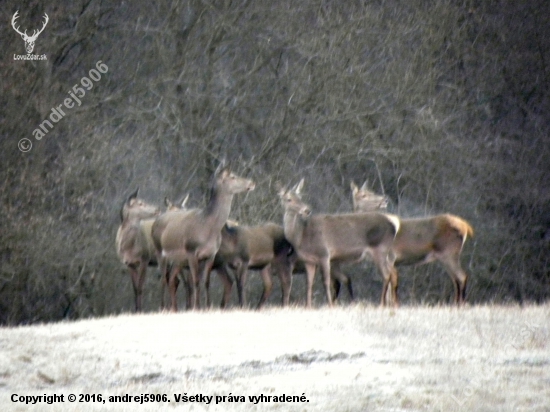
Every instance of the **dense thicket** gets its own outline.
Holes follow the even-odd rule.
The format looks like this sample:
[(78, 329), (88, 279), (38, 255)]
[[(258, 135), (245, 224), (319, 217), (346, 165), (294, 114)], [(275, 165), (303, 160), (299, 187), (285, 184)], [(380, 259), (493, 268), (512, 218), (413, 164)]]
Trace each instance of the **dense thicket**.
[[(306, 197), (316, 211), (342, 212), (351, 210), (350, 180), (368, 180), (373, 189), (391, 196), (390, 210), (403, 216), (421, 216), (448, 211), (471, 221), (477, 236), (466, 245), (462, 261), (471, 276), (467, 297), (471, 302), (545, 300), (550, 296), (550, 176), (549, 115), (550, 4), (543, 0), (526, 2), (465, 0), (355, 1), (217, 1), (191, 0), (118, 2), (86, 0), (54, 5), (35, 1), (8, 0), (0, 8), (5, 22), (19, 9), (21, 29), (39, 28), (44, 12), (51, 21), (37, 40), (34, 53), (47, 55), (47, 61), (13, 61), (13, 54), (25, 54), (23, 41), (7, 23), (0, 27), (4, 55), (1, 62), (0, 267), (0, 323), (17, 323), (109, 314), (132, 308), (130, 279), (115, 256), (114, 241), (121, 202), (138, 185), (144, 198), (160, 204), (165, 195), (175, 199), (189, 192), (191, 205), (203, 205), (211, 175), (222, 156), (232, 161), (236, 172), (255, 178), (257, 190), (234, 201), (232, 217), (246, 224), (283, 220), (275, 189), (276, 180), (286, 184), (306, 177)], [(446, 302), (452, 294), (452, 282), (437, 265), (401, 269), (401, 302)], [(33, 132), (101, 59), (109, 69), (41, 140), (34, 139)], [(361, 298), (377, 301), (381, 282), (371, 266), (347, 267)], [(151, 310), (157, 310), (158, 280), (151, 270), (144, 304)], [(20, 138), (30, 138), (34, 147), (24, 154), (17, 149)], [(292, 294), (296, 301), (304, 300), (299, 281)]]

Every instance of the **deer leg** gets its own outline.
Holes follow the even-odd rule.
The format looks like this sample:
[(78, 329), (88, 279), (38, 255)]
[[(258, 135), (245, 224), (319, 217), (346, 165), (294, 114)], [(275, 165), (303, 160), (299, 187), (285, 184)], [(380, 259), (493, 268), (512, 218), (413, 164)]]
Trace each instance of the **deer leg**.
[(168, 285), (171, 301), (171, 311), (176, 313), (177, 309), (177, 289), (179, 281), (177, 277), (181, 269), (181, 265), (173, 264), (171, 269), (169, 278)]
[(307, 283), (306, 289), (307, 287), (306, 294), (306, 307), (311, 308), (312, 306), (312, 291), (314, 278), (315, 276), (316, 266), (317, 265), (309, 263), (305, 263), (306, 271), (306, 285)]
[(374, 261), (380, 272), (383, 278), (383, 284), (382, 288), (380, 306), (387, 306), (387, 295), (391, 280), (391, 271), (388, 264), (384, 262), (384, 259), (377, 255), (373, 255)]
[[(183, 284), (185, 288), (186, 294), (186, 310), (190, 310), (192, 308), (191, 295), (191, 289), (189, 277), (185, 272), (183, 269), (180, 273)], [(179, 279), (178, 277), (178, 282), (176, 283), (179, 283)]]
[(240, 277), (239, 278), (241, 285), (242, 304), (243, 308), (248, 306), (247, 298), (246, 289), (248, 274), (248, 262), (243, 262), (242, 267), (242, 272)]
[(158, 254), (157, 256), (157, 260), (159, 263), (159, 267), (161, 287), (161, 297), (160, 310), (164, 310), (165, 306), (165, 290), (168, 284), (168, 280), (169, 280), (167, 268), (167, 263), (165, 259), (159, 258)]
[(206, 307), (210, 307), (210, 301), (211, 303), (210, 294), (210, 286), (211, 274), (210, 272), (206, 274), (205, 275), (205, 281), (204, 281), (206, 300)]
[(345, 283), (347, 287), (350, 300), (350, 301), (354, 301), (355, 300), (352, 283), (351, 278), (350, 280), (349, 276), (342, 274), (343, 278), (344, 276), (345, 282), (343, 283)]
[(397, 290), (398, 288), (398, 274), (396, 268), (392, 265), (387, 268), (390, 272), (390, 280), (391, 294), (394, 308), (399, 306)]
[(292, 282), (292, 274), (294, 266), (295, 259), (288, 256), (286, 250), (283, 251), (285, 252), (276, 254), (271, 264), (272, 268), (272, 273), (276, 273), (279, 277), (281, 283), (282, 299), (282, 307), (289, 305), (290, 298), (290, 294)]
[(189, 266), (189, 275), (188, 282), (189, 293), (190, 309), (193, 310), (197, 307), (197, 284), (199, 264), (198, 260), (195, 256), (191, 256), (188, 258)]
[(459, 303), (459, 296), (460, 292), (459, 290), (460, 288), (459, 283), (457, 279), (453, 277), (452, 280), (451, 278), (453, 284), (454, 294), (453, 301), (455, 305), (458, 305)]
[(262, 295), (256, 309), (260, 309), (264, 305), (266, 301), (269, 297), (271, 293), (273, 284), (272, 283), (271, 264), (267, 264), (260, 272), (263, 282), (264, 286)]
[(321, 267), (323, 275), (323, 282), (325, 290), (327, 301), (329, 306), (333, 305), (331, 289), (331, 279), (330, 264), (330, 260), (327, 256), (321, 263)]
[(350, 300), (350, 301), (354, 301), (354, 295), (353, 291), (352, 282), (350, 278), (339, 270), (339, 268), (334, 267), (331, 274), (333, 279), (333, 285), (335, 286), (335, 290), (336, 294), (335, 293), (334, 301), (336, 301), (338, 297), (340, 288), (343, 283), (346, 286)]
[(221, 308), (225, 308), (230, 300), (233, 282), (233, 281), (229, 275), (227, 269), (225, 265), (221, 265), (217, 270), (218, 275), (224, 286), (224, 291), (222, 299), (220, 306)]
[(386, 294), (388, 290), (389, 282), (389, 278), (384, 277), (383, 282), (381, 298), (380, 306), (386, 306)]
[(141, 259), (138, 270), (137, 284), (136, 305), (136, 311), (141, 311), (142, 309), (143, 286), (145, 281), (146, 274), (148, 263), (148, 261), (144, 259)]
[(138, 298), (138, 276), (137, 269), (132, 265), (128, 265), (128, 270), (129, 268), (134, 293), (135, 307), (135, 311), (138, 312), (141, 310), (140, 301)]
[(461, 284), (460, 300), (460, 304), (465, 304), (466, 292), (467, 276), (466, 276)]
[(459, 260), (459, 256), (454, 255), (448, 257), (446, 256), (440, 259), (449, 275), (453, 281), (455, 293), (454, 301), (456, 305), (464, 304), (465, 300), (465, 293), (468, 276), (461, 266)]
[(290, 302), (290, 295), (292, 283), (292, 279), (293, 265), (284, 265), (284, 267), (279, 269), (278, 273), (280, 278), (282, 293), (282, 306), (288, 306)]
[(336, 302), (339, 296), (342, 281), (342, 275), (340, 271), (340, 265), (338, 264), (333, 264), (332, 266), (331, 281), (331, 285), (333, 293), (333, 302)]
[[(210, 277), (210, 275), (214, 261), (214, 256), (213, 256), (205, 260), (202, 272), (197, 280), (197, 292), (198, 306), (200, 309), (201, 303), (200, 290), (202, 279), (206, 279)], [(206, 308), (210, 307), (210, 302), (209, 293), (205, 290), (206, 295), (205, 298), (206, 304)]]
[(390, 295), (394, 306), (398, 306), (397, 288), (398, 284), (398, 274), (394, 264), (395, 262), (395, 257), (390, 248), (378, 248), (373, 251), (372, 256), (375, 263), (383, 278), (383, 284), (381, 298), (381, 306), (387, 306), (387, 297), (388, 289), (391, 285)]
[(237, 290), (238, 294), (239, 303), (241, 307), (245, 307), (247, 304), (245, 289), (248, 271), (248, 264), (245, 262), (241, 262), (237, 268), (236, 273)]
[(243, 301), (243, 294), (241, 277), (242, 273), (242, 262), (239, 262), (233, 270), (236, 284), (237, 288), (237, 294), (239, 305), (241, 308), (244, 306)]
[(340, 291), (341, 287), (341, 283), (339, 279), (338, 272), (338, 268), (333, 268), (331, 278), (331, 288), (333, 296), (333, 303), (336, 302), (339, 296)]
[(457, 287), (456, 295), (455, 300), (457, 305), (463, 305), (465, 302), (465, 298), (466, 286), (468, 278), (468, 276), (462, 269), (459, 263), (458, 268), (459, 266), (460, 270), (457, 274), (455, 280)]
[(397, 290), (398, 288), (398, 273), (392, 260), (387, 258), (382, 257), (378, 262), (381, 262), (379, 267), (377, 262), (377, 266), (381, 269), (380, 270), (384, 278), (384, 282), (383, 295), (382, 297), (384, 306), (391, 304), (395, 307), (399, 306)]
[[(165, 290), (167, 287), (170, 292), (170, 280), (171, 268), (169, 264), (163, 259), (158, 260), (159, 264), (159, 268), (161, 277), (161, 302), (160, 309), (163, 310), (165, 309)], [(175, 282), (175, 289), (177, 290), (178, 285), (180, 281), (176, 275)]]

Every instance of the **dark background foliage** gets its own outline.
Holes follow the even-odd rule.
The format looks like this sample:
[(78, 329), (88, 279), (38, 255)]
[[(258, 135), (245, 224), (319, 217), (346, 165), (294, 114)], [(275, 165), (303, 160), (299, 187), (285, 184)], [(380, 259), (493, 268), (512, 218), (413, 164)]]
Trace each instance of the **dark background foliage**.
[[(283, 220), (274, 182), (294, 183), (304, 176), (306, 198), (317, 212), (351, 211), (350, 179), (360, 183), (367, 179), (373, 189), (391, 196), (390, 211), (406, 217), (449, 212), (463, 217), (473, 224), (477, 235), (467, 243), (461, 261), (471, 276), (468, 293), (469, 302), (542, 301), (549, 298), (550, 199), (549, 120), (550, 3), (543, 0), (525, 2), (480, 0), (277, 1), (184, 0), (119, 2), (92, 0), (57, 3), (9, 0), (0, 4), (2, 50), (0, 88), (0, 185), (0, 323), (11, 324), (105, 315), (131, 309), (133, 298), (129, 277), (115, 255), (114, 241), (122, 200), (139, 185), (143, 198), (159, 205), (165, 195), (175, 199), (189, 192), (191, 205), (203, 205), (213, 170), (223, 156), (232, 162), (235, 172), (254, 178), (258, 189), (235, 199), (231, 216), (244, 224)], [(404, 304), (448, 302), (453, 285), (437, 264), (401, 269), (400, 297)], [(39, 141), (31, 134), (100, 59), (110, 68), (72, 109)], [(38, 28), (45, 12), (51, 20), (37, 40), (34, 53), (47, 55), (47, 61), (14, 61), (13, 54), (25, 54), (24, 44), (9, 22), (17, 9), (22, 30)], [(382, 281), (371, 265), (348, 266), (360, 299), (377, 302)], [(147, 310), (158, 309), (158, 277), (152, 269), (147, 280), (145, 302)], [(300, 304), (305, 296), (297, 275), (292, 299)], [(34, 148), (22, 154), (16, 145), (21, 138), (30, 138)], [(251, 301), (259, 292), (258, 276), (251, 275)], [(278, 305), (278, 289), (270, 302)]]

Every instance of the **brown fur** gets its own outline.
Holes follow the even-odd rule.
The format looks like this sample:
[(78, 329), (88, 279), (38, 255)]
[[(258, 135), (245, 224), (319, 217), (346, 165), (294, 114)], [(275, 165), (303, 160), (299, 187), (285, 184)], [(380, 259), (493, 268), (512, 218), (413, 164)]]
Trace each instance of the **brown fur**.
[(161, 258), (172, 265), (169, 280), (169, 285), (173, 311), (177, 310), (176, 292), (177, 288), (177, 276), (184, 267), (188, 266), (190, 270), (190, 278), (189, 282), (191, 307), (200, 306), (200, 283), (208, 277), (221, 243), (221, 230), (229, 216), (233, 195), (248, 190), (253, 190), (255, 184), (250, 180), (238, 177), (225, 168), (220, 167), (216, 172), (210, 200), (206, 208), (190, 210), (186, 212), (174, 212), (166, 221), (161, 233), (156, 233), (160, 240)]
[[(228, 267), (236, 271), (236, 276), (239, 300), (240, 306), (246, 306), (246, 296), (245, 291), (248, 269), (260, 270), (263, 283), (263, 292), (257, 307), (258, 309), (262, 307), (271, 294), (273, 284), (272, 273), (276, 273), (280, 277), (282, 296), (282, 306), (289, 305), (293, 268), (296, 268), (298, 272), (305, 272), (304, 262), (298, 259), (291, 245), (285, 237), (283, 227), (272, 222), (257, 226), (238, 226), (227, 224), (222, 230), (222, 243), (216, 256), (213, 268), (219, 273), (224, 284), (224, 296), (221, 306), (224, 308), (230, 297), (232, 285), (228, 272)], [(353, 293), (351, 280), (335, 268), (333, 272), (332, 285), (337, 298), (342, 283), (346, 285), (351, 299), (353, 300)]]
[(303, 184), (303, 180), (291, 190), (280, 189), (279, 193), (284, 210), (284, 230), (286, 238), (290, 241), (297, 253), (299, 258), (305, 262), (307, 273), (307, 306), (310, 307), (312, 302), (312, 288), (316, 267), (320, 264), (323, 274), (323, 278), (328, 305), (332, 305), (332, 299), (330, 286), (331, 272), (331, 262), (352, 261), (358, 261), (364, 259), (367, 255), (371, 256), (383, 276), (384, 282), (381, 304), (385, 304), (385, 296), (388, 286), (397, 282), (390, 282), (396, 275), (393, 265), (389, 264), (388, 255), (400, 222), (397, 217), (378, 213), (365, 213), (330, 215), (319, 214), (311, 215), (310, 208), (300, 199), (300, 192)]
[[(169, 283), (169, 266), (167, 260), (162, 257), (162, 253), (161, 236), (169, 222), (177, 213), (187, 213), (191, 210), (185, 208), (188, 195), (179, 207), (165, 198), (165, 204), (167, 208), (166, 212), (157, 217), (153, 223), (151, 229), (151, 236), (155, 250), (156, 258), (158, 262), (161, 279), (161, 302), (160, 306), (161, 310), (165, 308), (165, 290)], [(173, 281), (176, 283), (176, 290), (179, 283), (177, 278)], [(186, 281), (186, 285), (189, 292), (189, 287)], [(187, 306), (190, 306), (189, 301)]]
[(138, 190), (127, 199), (120, 212), (122, 221), (117, 231), (116, 240), (116, 244), (117, 254), (122, 263), (128, 267), (131, 276), (135, 299), (135, 311), (141, 311), (142, 307), (142, 302), (143, 286), (148, 265), (152, 264), (156, 264), (155, 250), (151, 236), (151, 229), (154, 219), (149, 219), (159, 213), (158, 209), (154, 206), (147, 204), (142, 200), (137, 198)]
[[(269, 297), (272, 289), (272, 271), (280, 276), (283, 297), (282, 300), (283, 306), (289, 304), (291, 275), (293, 263), (288, 256), (292, 251), (292, 247), (285, 238), (283, 228), (273, 223), (267, 223), (259, 226), (237, 226), (225, 225), (222, 231), (222, 241), (214, 262), (214, 269), (225, 273), (221, 280), (228, 278), (227, 269), (230, 268), (236, 271), (236, 276), (239, 304), (243, 307), (247, 305), (245, 291), (248, 269), (260, 270), (264, 286), (263, 292), (257, 307), (261, 308)], [(227, 289), (227, 283), (223, 281), (226, 286), (222, 303), (223, 308), (227, 302), (232, 288)]]
[[(401, 225), (394, 242), (392, 249), (395, 265), (402, 265), (423, 264), (437, 260), (441, 262), (452, 279), (455, 289), (455, 304), (462, 304), (465, 300), (465, 292), (468, 276), (460, 264), (460, 255), (464, 244), (468, 236), (473, 237), (474, 231), (471, 225), (463, 219), (457, 216), (449, 214), (442, 214), (431, 217), (410, 219), (401, 219)], [(371, 203), (366, 203), (359, 198), (360, 191), (354, 193), (354, 210), (360, 212), (372, 211)], [(362, 199), (366, 199), (363, 192)]]

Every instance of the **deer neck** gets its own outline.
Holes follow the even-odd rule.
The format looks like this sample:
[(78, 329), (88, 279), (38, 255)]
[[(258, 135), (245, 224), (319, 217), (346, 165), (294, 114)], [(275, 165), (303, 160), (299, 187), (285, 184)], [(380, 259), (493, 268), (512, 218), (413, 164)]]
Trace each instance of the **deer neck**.
[(132, 227), (139, 226), (141, 221), (148, 218), (132, 217), (127, 217), (121, 224), (121, 230), (127, 230), (127, 229)]
[(125, 229), (131, 226), (139, 223), (141, 219), (137, 216), (132, 216), (132, 214), (127, 211), (123, 211), (123, 218), (121, 224), (121, 229)]
[(379, 200), (370, 200), (368, 201), (364, 201), (355, 205), (354, 207), (354, 211), (360, 213), (379, 211), (381, 209), (380, 207), (381, 201)]
[(210, 226), (214, 228), (215, 231), (220, 232), (229, 217), (232, 201), (234, 195), (215, 188), (213, 188), (210, 199), (204, 213), (205, 219)]
[(299, 248), (302, 242), (303, 236), (304, 231), (306, 222), (303, 221), (297, 212), (286, 210), (283, 219), (284, 234), (287, 239), (295, 248)]

